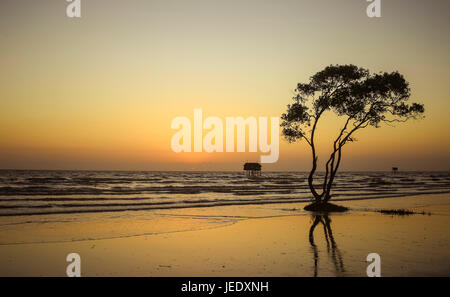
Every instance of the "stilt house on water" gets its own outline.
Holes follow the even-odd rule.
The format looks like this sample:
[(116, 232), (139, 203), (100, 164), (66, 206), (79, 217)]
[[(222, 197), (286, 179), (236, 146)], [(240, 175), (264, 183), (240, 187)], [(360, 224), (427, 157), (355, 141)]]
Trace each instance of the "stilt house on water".
[(244, 171), (246, 172), (246, 176), (261, 176), (261, 168), (262, 166), (258, 163), (245, 163), (244, 166)]

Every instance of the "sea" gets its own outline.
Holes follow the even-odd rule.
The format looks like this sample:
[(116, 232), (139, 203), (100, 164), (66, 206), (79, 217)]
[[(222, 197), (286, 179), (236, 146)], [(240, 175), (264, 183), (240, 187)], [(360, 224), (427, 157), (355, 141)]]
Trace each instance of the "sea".
[[(39, 170), (0, 170), (0, 216), (22, 216), (106, 212), (118, 212), (159, 209), (206, 207), (233, 205), (307, 202), (313, 198), (307, 184), (308, 172), (263, 172), (260, 177), (248, 177), (242, 172), (205, 172), (119, 171), (61, 171)], [(332, 193), (332, 200), (336, 201), (399, 197), (427, 194), (450, 193), (450, 172), (340, 172), (336, 177)], [(324, 177), (323, 173), (316, 173), (315, 182), (319, 188)]]

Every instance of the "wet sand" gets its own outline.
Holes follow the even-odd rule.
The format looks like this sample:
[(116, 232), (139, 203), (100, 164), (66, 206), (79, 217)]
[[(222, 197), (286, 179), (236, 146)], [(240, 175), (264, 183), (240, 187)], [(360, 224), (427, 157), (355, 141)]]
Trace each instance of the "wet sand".
[[(305, 203), (229, 206), (115, 213), (37, 216), (24, 218), (19, 216), (0, 218), (0, 276), (65, 276), (67, 254), (75, 252), (80, 254), (82, 276), (315, 276), (366, 276), (366, 256), (373, 251), (381, 256), (381, 276), (450, 276), (450, 194), (432, 195), (336, 202), (352, 209), (343, 214), (330, 214), (326, 217), (304, 211)], [(373, 210), (399, 208), (433, 213), (429, 215), (394, 216), (378, 213)], [(325, 238), (323, 225), (319, 224), (313, 232), (313, 246), (310, 240), (310, 228), (316, 218), (329, 219), (333, 238)]]

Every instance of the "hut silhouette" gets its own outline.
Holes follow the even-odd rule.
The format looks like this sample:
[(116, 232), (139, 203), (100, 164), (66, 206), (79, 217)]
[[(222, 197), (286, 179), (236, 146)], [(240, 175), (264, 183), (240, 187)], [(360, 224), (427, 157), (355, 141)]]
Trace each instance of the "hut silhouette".
[(261, 168), (262, 166), (258, 163), (245, 163), (244, 166), (244, 171), (246, 172), (246, 176), (261, 176)]

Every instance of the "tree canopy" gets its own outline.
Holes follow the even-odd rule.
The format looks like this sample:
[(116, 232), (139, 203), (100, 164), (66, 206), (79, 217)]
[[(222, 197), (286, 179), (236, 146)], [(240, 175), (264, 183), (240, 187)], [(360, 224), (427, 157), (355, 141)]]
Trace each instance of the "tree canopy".
[[(397, 122), (403, 122), (412, 118), (416, 119), (422, 117), (424, 113), (424, 108), (423, 104), (408, 102), (411, 96), (409, 84), (398, 71), (371, 74), (368, 70), (354, 65), (330, 65), (310, 78), (309, 83), (299, 83), (296, 88), (292, 104), (287, 105), (287, 111), (282, 116), (282, 133), (289, 142), (294, 142), (304, 139), (312, 149), (313, 161), (313, 167), (308, 179), (310, 188), (316, 201), (329, 200), (331, 187), (336, 173), (340, 164), (342, 148), (345, 144), (354, 140), (354, 134), (357, 130), (370, 126), (378, 128), (383, 123), (391, 124)], [(340, 116), (346, 118), (345, 123), (334, 142), (332, 152), (326, 166), (326, 172), (322, 194), (318, 193), (312, 183), (314, 173), (317, 167), (317, 158), (314, 138), (317, 125), (319, 120), (326, 111), (331, 111)]]

